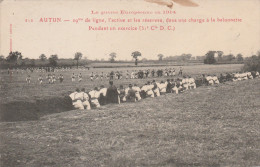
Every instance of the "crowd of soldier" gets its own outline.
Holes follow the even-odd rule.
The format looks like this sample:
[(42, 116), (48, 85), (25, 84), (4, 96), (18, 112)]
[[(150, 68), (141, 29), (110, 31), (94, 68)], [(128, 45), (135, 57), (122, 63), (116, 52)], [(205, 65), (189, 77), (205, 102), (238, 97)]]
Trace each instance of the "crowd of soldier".
[(117, 89), (113, 84), (113, 80), (109, 81), (110, 87), (106, 88), (102, 85), (100, 88), (96, 87), (87, 93), (84, 88), (80, 90), (77, 88), (75, 92), (71, 93), (70, 95), (73, 105), (76, 109), (87, 109), (89, 110), (94, 107), (98, 108), (102, 105), (109, 103), (116, 103), (118, 104), (126, 102), (135, 102), (145, 98), (152, 98), (156, 97), (170, 93), (178, 94), (182, 92), (186, 91), (190, 89), (196, 89), (197, 85), (210, 85), (219, 84), (228, 81), (235, 81), (233, 82), (257, 78), (259, 78), (259, 72), (245, 72), (243, 73), (234, 73), (232, 74), (226, 73), (226, 75), (221, 75), (218, 77), (215, 75), (204, 75), (200, 78), (195, 79), (189, 76), (183, 76), (182, 78), (172, 79), (167, 79), (166, 81), (156, 82), (155, 80), (146, 82), (143, 86), (139, 86), (136, 84), (129, 84), (125, 89), (123, 85), (121, 85)]

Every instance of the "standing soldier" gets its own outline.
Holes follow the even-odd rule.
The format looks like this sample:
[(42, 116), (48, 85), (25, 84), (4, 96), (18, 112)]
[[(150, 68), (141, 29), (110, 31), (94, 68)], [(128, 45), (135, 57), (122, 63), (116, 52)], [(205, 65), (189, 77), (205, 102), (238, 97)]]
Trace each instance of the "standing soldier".
[(130, 76), (128, 69), (126, 72), (126, 79), (129, 79), (129, 74)]
[(93, 81), (94, 76), (93, 71), (90, 76), (91, 81)]
[(55, 83), (56, 81), (56, 77), (54, 73), (52, 76), (52, 83)]
[(30, 84), (31, 80), (31, 78), (29, 74), (26, 78), (27, 85), (28, 84)]
[(179, 73), (178, 75), (182, 76), (183, 75), (183, 71), (182, 66), (181, 68), (180, 66)]
[(82, 80), (82, 76), (81, 72), (78, 76), (78, 81), (81, 82)]
[(71, 77), (72, 78), (72, 82), (76, 81), (75, 80), (75, 74), (73, 73)]
[(41, 75), (40, 74), (38, 80), (41, 85), (43, 81), (43, 79)]
[(111, 70), (110, 76), (110, 80), (113, 80), (114, 74), (113, 70), (112, 72)]
[(100, 76), (101, 82), (103, 80), (104, 76), (103, 71)]
[(46, 80), (47, 78), (49, 85), (51, 82), (51, 78), (49, 73), (46, 77)]
[(60, 74), (59, 79), (60, 83), (64, 82), (63, 81), (63, 79), (64, 79), (62, 74)]

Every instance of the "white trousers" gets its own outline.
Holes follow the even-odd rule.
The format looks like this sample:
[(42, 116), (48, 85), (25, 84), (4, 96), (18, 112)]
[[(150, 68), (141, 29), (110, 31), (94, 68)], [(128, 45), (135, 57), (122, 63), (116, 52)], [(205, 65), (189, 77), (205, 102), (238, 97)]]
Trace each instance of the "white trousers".
[(158, 88), (154, 90), (154, 94), (157, 96), (160, 96), (160, 92)]
[(139, 92), (136, 92), (135, 95), (138, 101), (141, 100), (141, 97)]
[(179, 93), (179, 89), (175, 86), (176, 87), (172, 88), (173, 92), (174, 90), (177, 95)]
[(73, 102), (73, 105), (75, 109), (85, 110), (84, 109), (84, 108), (83, 104), (81, 100), (77, 100), (76, 102)]
[(89, 101), (85, 100), (87, 101), (83, 101), (83, 103), (82, 103), (84, 107), (86, 107), (87, 110), (90, 110), (91, 108)]
[(150, 90), (146, 92), (148, 96), (153, 97), (154, 97), (154, 92), (151, 90)]
[(91, 103), (94, 104), (98, 109), (100, 106), (98, 99), (91, 99)]

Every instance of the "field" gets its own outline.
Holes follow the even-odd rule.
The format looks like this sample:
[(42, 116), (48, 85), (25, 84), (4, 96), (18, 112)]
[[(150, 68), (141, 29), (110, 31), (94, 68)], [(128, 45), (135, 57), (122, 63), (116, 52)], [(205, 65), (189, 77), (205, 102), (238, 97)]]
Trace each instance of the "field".
[[(27, 75), (27, 73), (18, 73), (17, 75), (15, 72), (11, 78), (7, 73), (7, 71), (2, 71), (0, 75), (1, 86), (0, 91), (0, 104), (4, 104), (15, 101), (34, 101), (37, 99), (43, 99), (53, 97), (62, 97), (69, 94), (69, 92), (74, 91), (76, 87), (80, 88), (84, 87), (87, 90), (93, 89), (95, 86), (99, 86), (103, 85), (108, 86), (108, 80), (102, 80), (104, 81), (96, 80), (93, 82), (90, 81), (90, 76), (91, 72), (102, 72), (107, 73), (113, 71), (121, 71), (125, 72), (127, 70), (153, 69), (175, 68), (177, 73), (180, 67), (176, 66), (163, 66), (161, 67), (154, 67), (150, 68), (146, 67), (124, 68), (92, 68), (89, 70), (83, 70), (85, 71), (75, 69), (71, 71), (62, 72), (63, 75), (64, 75), (64, 82), (61, 84), (57, 82), (56, 84), (47, 84), (46, 77), (48, 73), (41, 73), (45, 79), (43, 85), (40, 85), (37, 79), (40, 73), (32, 72), (34, 73), (29, 73), (31, 76), (32, 83), (28, 85), (25, 80)], [(202, 74), (217, 74), (228, 72), (235, 72), (240, 71), (243, 65), (239, 64), (235, 64), (231, 65), (202, 65), (184, 66), (184, 75), (188, 74), (194, 77), (200, 76)], [(136, 83), (140, 86), (144, 85), (147, 80), (152, 80), (154, 79), (158, 81), (164, 80), (167, 78), (150, 78), (141, 80), (140, 79), (128, 80), (124, 79), (120, 80), (115, 80), (114, 82), (116, 86), (123, 85), (127, 85), (130, 83)], [(72, 73), (78, 74), (82, 73), (83, 77), (83, 81), (80, 83), (77, 82), (73, 83), (71, 81), (71, 77)], [(57, 72), (55, 72), (57, 77), (61, 72)]]
[[(260, 79), (237, 82), (229, 82), (215, 86), (203, 86), (194, 90), (190, 90), (178, 95), (169, 94), (155, 98), (148, 98), (136, 103), (127, 103), (119, 105), (107, 105), (99, 109), (87, 111), (80, 111), (76, 110), (44, 116), (39, 121), (11, 122), (0, 122), (0, 166), (58, 166), (78, 166), (91, 166), (125, 166), (193, 166), (260, 166), (260, 160), (260, 112), (260, 92), (259, 88)], [(51, 85), (46, 85), (45, 89), (49, 88), (53, 89)], [(204, 73), (202, 68), (200, 73)]]

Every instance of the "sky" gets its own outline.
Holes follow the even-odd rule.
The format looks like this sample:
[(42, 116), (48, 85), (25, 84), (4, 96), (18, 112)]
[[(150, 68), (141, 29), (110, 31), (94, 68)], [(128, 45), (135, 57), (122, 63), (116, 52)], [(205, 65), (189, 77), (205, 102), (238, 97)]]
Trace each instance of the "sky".
[[(186, 7), (176, 4), (171, 8), (153, 3), (149, 3), (143, 0), (64, 0), (41, 0), (37, 1), (27, 0), (5, 0), (0, 3), (0, 54), (6, 56), (10, 51), (10, 39), (12, 39), (12, 50), (21, 52), (24, 58), (38, 58), (40, 54), (44, 54), (48, 57), (53, 54), (57, 54), (59, 58), (74, 58), (75, 52), (80, 52), (89, 59), (108, 59), (111, 52), (117, 53), (117, 60), (131, 60), (131, 53), (139, 50), (142, 54), (142, 58), (153, 59), (158, 59), (157, 55), (162, 54), (168, 56), (180, 55), (184, 53), (199, 56), (205, 55), (208, 50), (219, 50), (227, 54), (231, 53), (235, 55), (240, 53), (246, 57), (256, 53), (260, 48), (260, 0), (193, 0), (200, 6), (196, 7)], [(140, 19), (146, 18), (155, 19), (185, 19), (228, 18), (240, 18), (243, 22), (227, 23), (214, 22), (206, 23), (165, 23), (138, 23), (134, 22), (124, 23), (90, 23), (82, 22), (77, 24), (71, 21), (76, 18), (105, 19), (112, 18), (131, 19), (135, 18)], [(175, 26), (175, 31), (161, 31), (157, 30), (153, 31), (149, 30), (145, 31), (90, 31), (88, 26), (118, 27), (141, 26)], [(95, 14), (91, 14), (91, 11), (121, 11), (119, 10), (134, 11), (175, 11), (176, 14), (131, 15), (109, 14), (105, 15)], [(61, 18), (62, 22), (56, 23), (44, 22), (40, 22), (40, 18)], [(10, 34), (10, 24), (12, 24), (12, 34)], [(30, 20), (33, 19), (33, 22), (25, 22), (26, 19)], [(67, 22), (62, 20), (71, 20)]]

